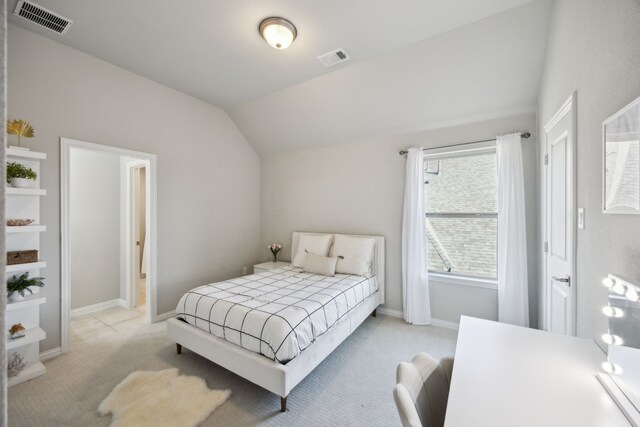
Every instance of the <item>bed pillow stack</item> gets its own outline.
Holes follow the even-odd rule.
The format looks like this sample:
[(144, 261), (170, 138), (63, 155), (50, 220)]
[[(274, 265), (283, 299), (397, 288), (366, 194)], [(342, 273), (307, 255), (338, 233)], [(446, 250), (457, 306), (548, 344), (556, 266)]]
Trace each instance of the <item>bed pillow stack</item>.
[(351, 274), (367, 277), (371, 277), (372, 273), (371, 268), (375, 245), (375, 239), (366, 237), (355, 237), (336, 234), (334, 238), (333, 246), (331, 250), (331, 257), (337, 257), (336, 273)]
[(333, 236), (329, 234), (300, 234), (296, 253), (293, 259), (292, 265), (296, 267), (303, 268), (307, 254), (314, 254), (323, 257), (327, 257)]

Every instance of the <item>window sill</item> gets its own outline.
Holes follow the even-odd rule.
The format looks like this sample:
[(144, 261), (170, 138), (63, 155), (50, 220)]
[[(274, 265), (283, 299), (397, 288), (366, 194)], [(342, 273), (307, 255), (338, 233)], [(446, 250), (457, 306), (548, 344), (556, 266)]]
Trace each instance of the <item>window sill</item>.
[(497, 280), (476, 278), (446, 274), (429, 272), (428, 275), (430, 281), (439, 282), (439, 283), (459, 285), (488, 289), (497, 290), (498, 286)]

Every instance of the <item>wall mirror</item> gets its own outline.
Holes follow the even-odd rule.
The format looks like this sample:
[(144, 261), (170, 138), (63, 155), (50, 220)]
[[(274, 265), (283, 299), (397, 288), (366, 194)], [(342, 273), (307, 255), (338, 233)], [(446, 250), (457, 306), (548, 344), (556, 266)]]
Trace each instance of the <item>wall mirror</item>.
[(640, 98), (638, 98), (603, 122), (603, 213), (630, 214), (640, 214)]
[(602, 283), (609, 288), (608, 297), (608, 303), (602, 310), (603, 314), (608, 317), (608, 328), (602, 339), (607, 345), (607, 360), (602, 367), (604, 372), (599, 375), (600, 381), (634, 427), (640, 425), (640, 329), (637, 324), (640, 317), (640, 287), (619, 277), (610, 274)]

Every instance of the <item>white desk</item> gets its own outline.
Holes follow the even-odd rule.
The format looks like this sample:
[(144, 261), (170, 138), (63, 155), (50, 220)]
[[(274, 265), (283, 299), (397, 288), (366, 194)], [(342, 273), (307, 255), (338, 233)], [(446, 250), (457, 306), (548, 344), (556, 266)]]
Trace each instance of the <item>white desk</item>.
[(560, 335), (463, 316), (461, 320), (445, 423), (445, 427), (497, 426), (563, 426), (629, 426), (628, 422), (595, 377), (606, 357), (593, 341)]

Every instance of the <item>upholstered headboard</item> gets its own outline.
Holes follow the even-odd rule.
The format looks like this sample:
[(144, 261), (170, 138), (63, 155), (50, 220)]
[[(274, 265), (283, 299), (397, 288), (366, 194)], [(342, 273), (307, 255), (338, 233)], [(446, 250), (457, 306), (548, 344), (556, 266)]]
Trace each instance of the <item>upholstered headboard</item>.
[(293, 232), (291, 250), (291, 257), (293, 258), (297, 252), (298, 243), (301, 234), (314, 234), (318, 235), (335, 234), (340, 234), (355, 237), (367, 237), (375, 239), (375, 245), (372, 266), (372, 273), (376, 276), (381, 294), (381, 303), (384, 304), (385, 300), (385, 236), (367, 235), (362, 235), (339, 233), (331, 233)]

